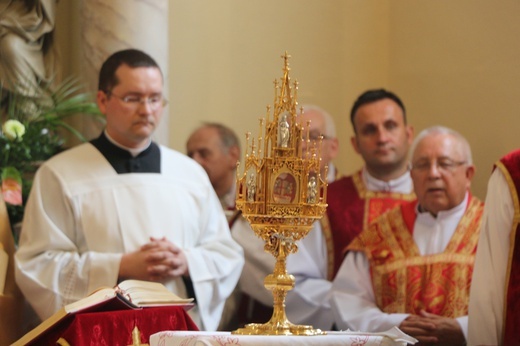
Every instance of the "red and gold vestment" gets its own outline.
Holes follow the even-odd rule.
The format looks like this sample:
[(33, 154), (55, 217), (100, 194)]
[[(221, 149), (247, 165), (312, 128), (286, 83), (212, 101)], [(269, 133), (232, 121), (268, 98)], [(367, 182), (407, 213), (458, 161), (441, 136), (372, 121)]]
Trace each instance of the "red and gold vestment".
[(370, 264), (370, 271), (376, 302), (379, 308), (386, 313), (406, 313), (419, 314), (420, 310), (452, 318), (468, 314), (468, 308), (470, 287), (484, 204), (476, 198), (470, 196), (466, 210), (444, 252), (431, 255), (421, 255), (413, 237), (413, 229), (416, 217), (416, 201), (404, 204), (382, 216), (350, 243), (347, 251), (364, 251)]
[(327, 193), (327, 201), (328, 205), (326, 215), (321, 219), (323, 233), (327, 241), (328, 255), (328, 279), (332, 280), (335, 276), (342, 262), (344, 255), (344, 251), (351, 241), (374, 220), (383, 213), (405, 202), (413, 201), (416, 198), (414, 193), (406, 194), (393, 192), (375, 191), (368, 190), (363, 181), (361, 170), (351, 176), (342, 178), (329, 185)]

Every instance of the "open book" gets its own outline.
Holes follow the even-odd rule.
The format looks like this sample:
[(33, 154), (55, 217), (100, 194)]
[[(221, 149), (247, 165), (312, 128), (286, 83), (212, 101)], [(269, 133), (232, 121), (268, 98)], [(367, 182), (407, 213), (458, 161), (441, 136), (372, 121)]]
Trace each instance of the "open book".
[(186, 305), (192, 302), (194, 298), (185, 299), (181, 298), (169, 290), (161, 283), (136, 280), (126, 280), (119, 283), (115, 288), (100, 288), (88, 296), (82, 299), (67, 305), (63, 308), (69, 313), (81, 311), (87, 308), (92, 307), (113, 299), (119, 299), (123, 303), (132, 308), (138, 308), (156, 306), (179, 305)]
[(167, 289), (165, 286), (160, 283), (136, 280), (126, 280), (119, 283), (115, 288), (102, 288), (98, 289), (88, 296), (65, 306), (13, 344), (12, 346), (25, 345), (35, 342), (40, 336), (51, 331), (56, 328), (69, 317), (77, 313), (104, 311), (111, 311), (127, 309), (139, 309), (148, 307), (165, 306), (179, 306), (188, 311), (193, 305), (193, 298), (183, 299)]

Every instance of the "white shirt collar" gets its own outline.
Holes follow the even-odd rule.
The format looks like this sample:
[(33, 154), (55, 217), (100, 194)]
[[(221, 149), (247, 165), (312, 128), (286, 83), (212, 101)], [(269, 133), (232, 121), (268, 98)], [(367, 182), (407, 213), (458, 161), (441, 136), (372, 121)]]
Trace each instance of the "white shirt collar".
[(436, 218), (428, 212), (419, 212), (417, 207), (417, 218), (414, 225), (413, 236), (414, 240), (417, 245), (421, 255), (430, 255), (440, 253), (445, 250), (466, 210), (469, 197), (469, 193), (467, 191), (464, 200), (458, 205), (451, 209), (439, 212)]
[(336, 179), (336, 169), (333, 163), (331, 162), (328, 163), (327, 181), (329, 184), (335, 181)]
[(387, 182), (377, 179), (369, 174), (365, 167), (363, 167), (362, 172), (362, 179), (366, 186), (369, 191), (378, 191), (391, 192), (402, 193), (407, 194), (413, 192), (413, 183), (411, 179), (410, 173), (408, 170), (401, 176), (396, 179), (388, 181)]
[(432, 219), (433, 218), (442, 219), (446, 219), (450, 218), (454, 215), (461, 215), (465, 212), (469, 197), (469, 192), (466, 192), (465, 196), (462, 202), (458, 205), (448, 210), (439, 211), (436, 218), (430, 212), (426, 211), (422, 211), (420, 210), (420, 206), (421, 205), (417, 204), (416, 209), (418, 216), (421, 215), (430, 215)]

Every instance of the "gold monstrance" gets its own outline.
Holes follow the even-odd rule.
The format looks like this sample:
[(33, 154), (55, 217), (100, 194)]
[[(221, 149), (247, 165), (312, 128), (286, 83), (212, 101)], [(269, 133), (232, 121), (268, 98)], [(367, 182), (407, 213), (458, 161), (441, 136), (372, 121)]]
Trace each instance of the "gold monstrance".
[[(270, 117), (270, 109), (268, 105), (266, 118), (260, 120), (260, 131), (256, 144), (254, 138), (250, 139), (248, 133), (245, 156), (245, 165), (242, 173), (237, 171), (237, 190), (236, 205), (250, 224), (256, 235), (265, 241), (265, 251), (270, 252), (276, 259), (275, 270), (264, 279), (264, 286), (274, 294), (274, 310), (271, 319), (265, 324), (252, 323), (233, 332), (235, 334), (252, 335), (316, 335), (325, 333), (308, 325), (295, 325), (288, 321), (285, 311), (285, 300), (287, 292), (293, 288), (295, 283), (294, 276), (288, 274), (286, 267), (286, 257), (298, 250), (295, 242), (306, 236), (315, 221), (322, 217), (326, 208), (326, 193), (327, 183), (320, 174), (321, 140), (316, 143), (309, 140), (309, 124), (305, 127), (299, 126), (296, 121), (297, 107), (297, 82), (291, 87), (289, 75), (288, 52), (281, 56), (284, 60), (283, 76), (280, 83), (275, 79), (275, 95), (272, 120)], [(265, 135), (261, 133), (265, 126)]]

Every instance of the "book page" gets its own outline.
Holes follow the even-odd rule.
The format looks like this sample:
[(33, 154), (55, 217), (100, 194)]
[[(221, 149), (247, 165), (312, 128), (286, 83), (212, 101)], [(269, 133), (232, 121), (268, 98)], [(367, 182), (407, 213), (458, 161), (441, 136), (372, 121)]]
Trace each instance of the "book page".
[(138, 306), (166, 305), (183, 304), (191, 303), (194, 298), (183, 299), (167, 289), (162, 283), (136, 280), (125, 280), (118, 285), (121, 294), (128, 299), (134, 304)]
[[(171, 292), (163, 285), (159, 283), (150, 282), (135, 280), (128, 280), (122, 282), (115, 288), (108, 287), (100, 288), (96, 290), (88, 296), (65, 306), (17, 341), (13, 346), (22, 346), (27, 344), (49, 330), (60, 324), (60, 322), (73, 314), (83, 311), (109, 311), (133, 308), (140, 308), (145, 307), (175, 305), (182, 306), (186, 311), (194, 305), (189, 303), (194, 299), (183, 299)], [(138, 297), (129, 301), (129, 293), (123, 293), (123, 288), (131, 293), (130, 295)]]
[[(11, 346), (24, 346), (35, 340), (42, 335), (59, 326), (62, 320), (64, 320), (76, 313), (91, 308), (95, 310), (100, 307), (103, 312), (103, 306), (106, 306), (116, 295), (115, 288), (102, 288), (98, 289), (86, 297), (65, 306), (48, 318), (43, 321), (36, 327), (30, 331)], [(129, 305), (124, 302), (125, 307)], [(117, 302), (123, 302), (117, 299), (116, 299)]]
[(75, 302), (69, 304), (65, 306), (65, 310), (69, 313), (73, 313), (84, 309), (90, 307), (97, 305), (113, 298), (116, 296), (116, 291), (112, 288), (103, 288), (95, 291), (90, 295)]
[(4, 291), (7, 274), (8, 262), (9, 258), (7, 253), (6, 252), (3, 247), (3, 244), (0, 243), (0, 295), (4, 295)]

